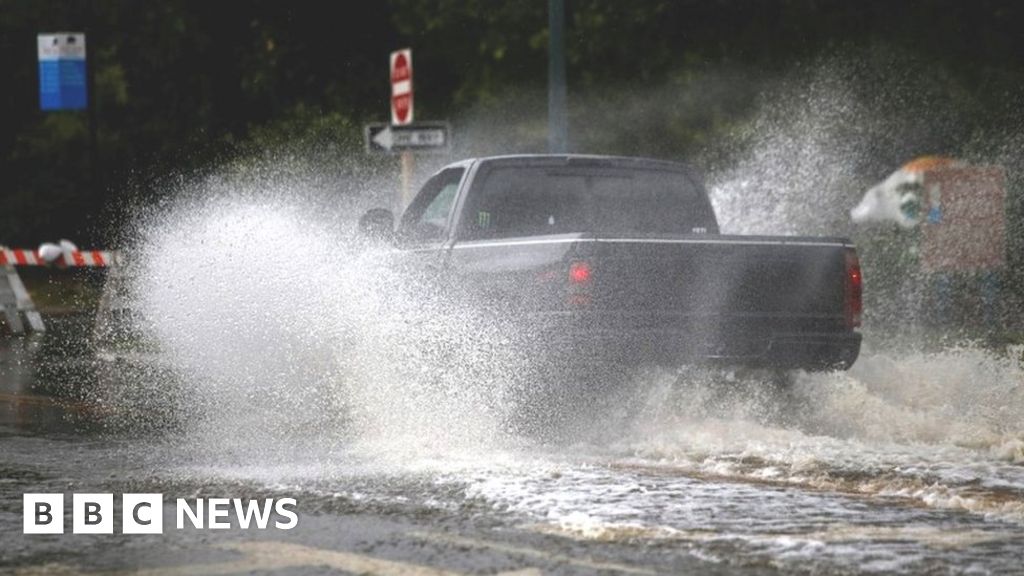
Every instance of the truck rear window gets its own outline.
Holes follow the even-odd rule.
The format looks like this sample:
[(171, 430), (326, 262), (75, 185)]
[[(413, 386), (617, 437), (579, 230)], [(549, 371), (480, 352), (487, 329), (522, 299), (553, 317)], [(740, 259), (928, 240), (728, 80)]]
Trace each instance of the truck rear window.
[(606, 235), (687, 234), (716, 231), (716, 224), (708, 200), (685, 174), (668, 170), (576, 167), (561, 168), (511, 166), (491, 168), (470, 192), (464, 212), (461, 235), (466, 238), (481, 239), (536, 235), (591, 232)]

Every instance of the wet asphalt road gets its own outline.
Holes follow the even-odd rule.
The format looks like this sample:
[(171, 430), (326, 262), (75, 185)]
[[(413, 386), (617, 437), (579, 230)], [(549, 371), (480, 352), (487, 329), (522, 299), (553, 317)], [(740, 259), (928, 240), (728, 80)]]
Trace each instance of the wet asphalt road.
[[(1019, 428), (1006, 429), (983, 445), (897, 430), (880, 438), (856, 431), (838, 406), (859, 416), (884, 411), (868, 398), (849, 408), (850, 387), (837, 375), (814, 385), (830, 386), (835, 418), (826, 423), (806, 415), (793, 422), (746, 411), (675, 420), (660, 412), (641, 422), (600, 421), (598, 428), (623, 429), (560, 443), (524, 441), (500, 446), (438, 445), (432, 436), (403, 449), (387, 443), (361, 441), (323, 428), (289, 429), (281, 446), (268, 447), (277, 433), (242, 428), (237, 418), (199, 432), (174, 426), (122, 426), (119, 404), (93, 392), (111, 372), (135, 370), (137, 384), (147, 384), (136, 364), (160, 361), (146, 356), (113, 367), (89, 343), (89, 321), (71, 318), (51, 323), (51, 332), (38, 339), (0, 341), (0, 568), (18, 574), (108, 573), (197, 574), (272, 573), (464, 574), (859, 573), (1024, 573), (1024, 471), (1013, 450)], [(22, 535), (22, 495), (27, 492), (63, 492), (90, 492), (111, 493), (158, 492), (165, 497), (165, 529), (162, 535)], [(296, 498), (299, 521), (295, 530), (176, 530), (173, 498)], [(675, 415), (695, 401), (696, 390), (675, 383), (659, 394), (677, 394)], [(872, 361), (856, 378), (873, 383)], [(896, 401), (874, 383), (874, 398)], [(671, 406), (670, 399), (658, 397), (659, 406)]]

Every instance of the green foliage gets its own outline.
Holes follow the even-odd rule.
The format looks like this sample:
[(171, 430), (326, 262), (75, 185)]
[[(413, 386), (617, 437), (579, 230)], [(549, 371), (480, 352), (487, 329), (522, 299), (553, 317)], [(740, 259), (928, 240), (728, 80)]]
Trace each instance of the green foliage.
[[(547, 61), (547, 3), (542, 1), (402, 0), (350, 2), (322, 5), (264, 0), (233, 2), (95, 0), (91, 2), (0, 0), (0, 68), (6, 89), (0, 93), (0, 242), (21, 245), (71, 235), (86, 245), (100, 233), (95, 221), (105, 205), (123, 201), (127, 190), (144, 202), (161, 191), (143, 184), (154, 175), (199, 173), (214, 164), (298, 142), (303, 153), (333, 158), (360, 150), (363, 122), (387, 119), (387, 52), (406, 45), (414, 48), (418, 119), (452, 119), (461, 153), (544, 150)], [(937, 151), (957, 153), (1020, 121), (1019, 100), (1024, 80), (1018, 57), (1024, 50), (1024, 4), (998, 0), (912, 2), (828, 0), (646, 0), (569, 0), (567, 42), (571, 140), (578, 151), (707, 158), (712, 164), (724, 164), (735, 150), (721, 144), (753, 125), (752, 115), (774, 81), (827, 54), (883, 54), (912, 54), (915, 68), (897, 70), (956, 113), (948, 129), (911, 129), (878, 144), (878, 165), (892, 167), (891, 158)], [(43, 31), (88, 29), (89, 64), (94, 73), (98, 135), (98, 179), (90, 169), (86, 114), (38, 112), (35, 35)], [(871, 99), (869, 81), (857, 97)], [(921, 110), (931, 127), (943, 124)], [(873, 165), (867, 179), (884, 175)], [(908, 109), (894, 101), (893, 111)]]

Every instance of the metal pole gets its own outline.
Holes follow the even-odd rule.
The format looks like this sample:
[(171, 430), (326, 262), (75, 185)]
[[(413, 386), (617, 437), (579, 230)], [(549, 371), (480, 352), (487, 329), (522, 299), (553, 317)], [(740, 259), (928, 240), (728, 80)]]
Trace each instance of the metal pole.
[(548, 103), (548, 148), (550, 153), (564, 153), (568, 151), (567, 90), (566, 86), (565, 35), (565, 0), (549, 0), (549, 80)]
[(399, 213), (404, 212), (405, 208), (411, 203), (413, 194), (412, 185), (413, 174), (415, 165), (414, 156), (411, 151), (403, 151), (400, 153), (401, 163), (401, 184), (402, 184)]
[[(98, 46), (96, 30), (96, 19), (92, 0), (86, 3), (86, 73), (87, 89), (86, 96), (89, 148), (89, 155), (91, 174), (91, 192), (88, 206), (95, 206), (102, 197), (102, 189), (101, 174), (99, 164), (97, 107), (95, 83), (95, 70), (97, 66), (96, 49), (90, 49), (90, 46)], [(93, 52), (91, 58), (89, 52)]]

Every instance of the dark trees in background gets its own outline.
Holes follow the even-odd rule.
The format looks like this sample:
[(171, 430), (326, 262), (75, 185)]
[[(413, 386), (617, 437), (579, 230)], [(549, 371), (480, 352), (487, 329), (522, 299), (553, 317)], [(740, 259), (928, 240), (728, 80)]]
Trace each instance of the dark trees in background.
[[(238, 1), (0, 1), (0, 244), (28, 245), (69, 235), (86, 244), (99, 237), (102, 208), (132, 190), (135, 200), (160, 192), (145, 185), (147, 179), (170, 172), (191, 173), (246, 150), (256, 134), (296, 134), (326, 118), (340, 118), (348, 145), (358, 146), (361, 122), (385, 118), (387, 52), (408, 44), (416, 50), (417, 118), (461, 118), (469, 109), (505, 106), (509, 93), (540, 91), (546, 78), (546, 2), (469, 0), (328, 2)], [(641, 153), (668, 150), (681, 157), (699, 152), (750, 116), (763, 79), (780, 75), (823, 54), (852, 50), (909, 53), (923, 83), (939, 81), (960, 105), (958, 122), (975, 130), (1004, 129), (1016, 117), (1024, 78), (1024, 3), (987, 0), (960, 1), (804, 0), (701, 0), (667, 1), (568, 0), (567, 36), (570, 106), (588, 104), (587, 95), (611, 94), (612, 103), (667, 86), (689, 101), (690, 111), (669, 116), (651, 114), (595, 128), (592, 120), (571, 112), (571, 134), (581, 151)], [(102, 190), (89, 181), (87, 115), (73, 112), (45, 113), (38, 111), (36, 33), (87, 29), (90, 66), (94, 67)], [(718, 85), (694, 80), (725, 71), (739, 76)], [(956, 133), (932, 144), (955, 154)], [(672, 101), (650, 100), (650, 105), (672, 107)]]

